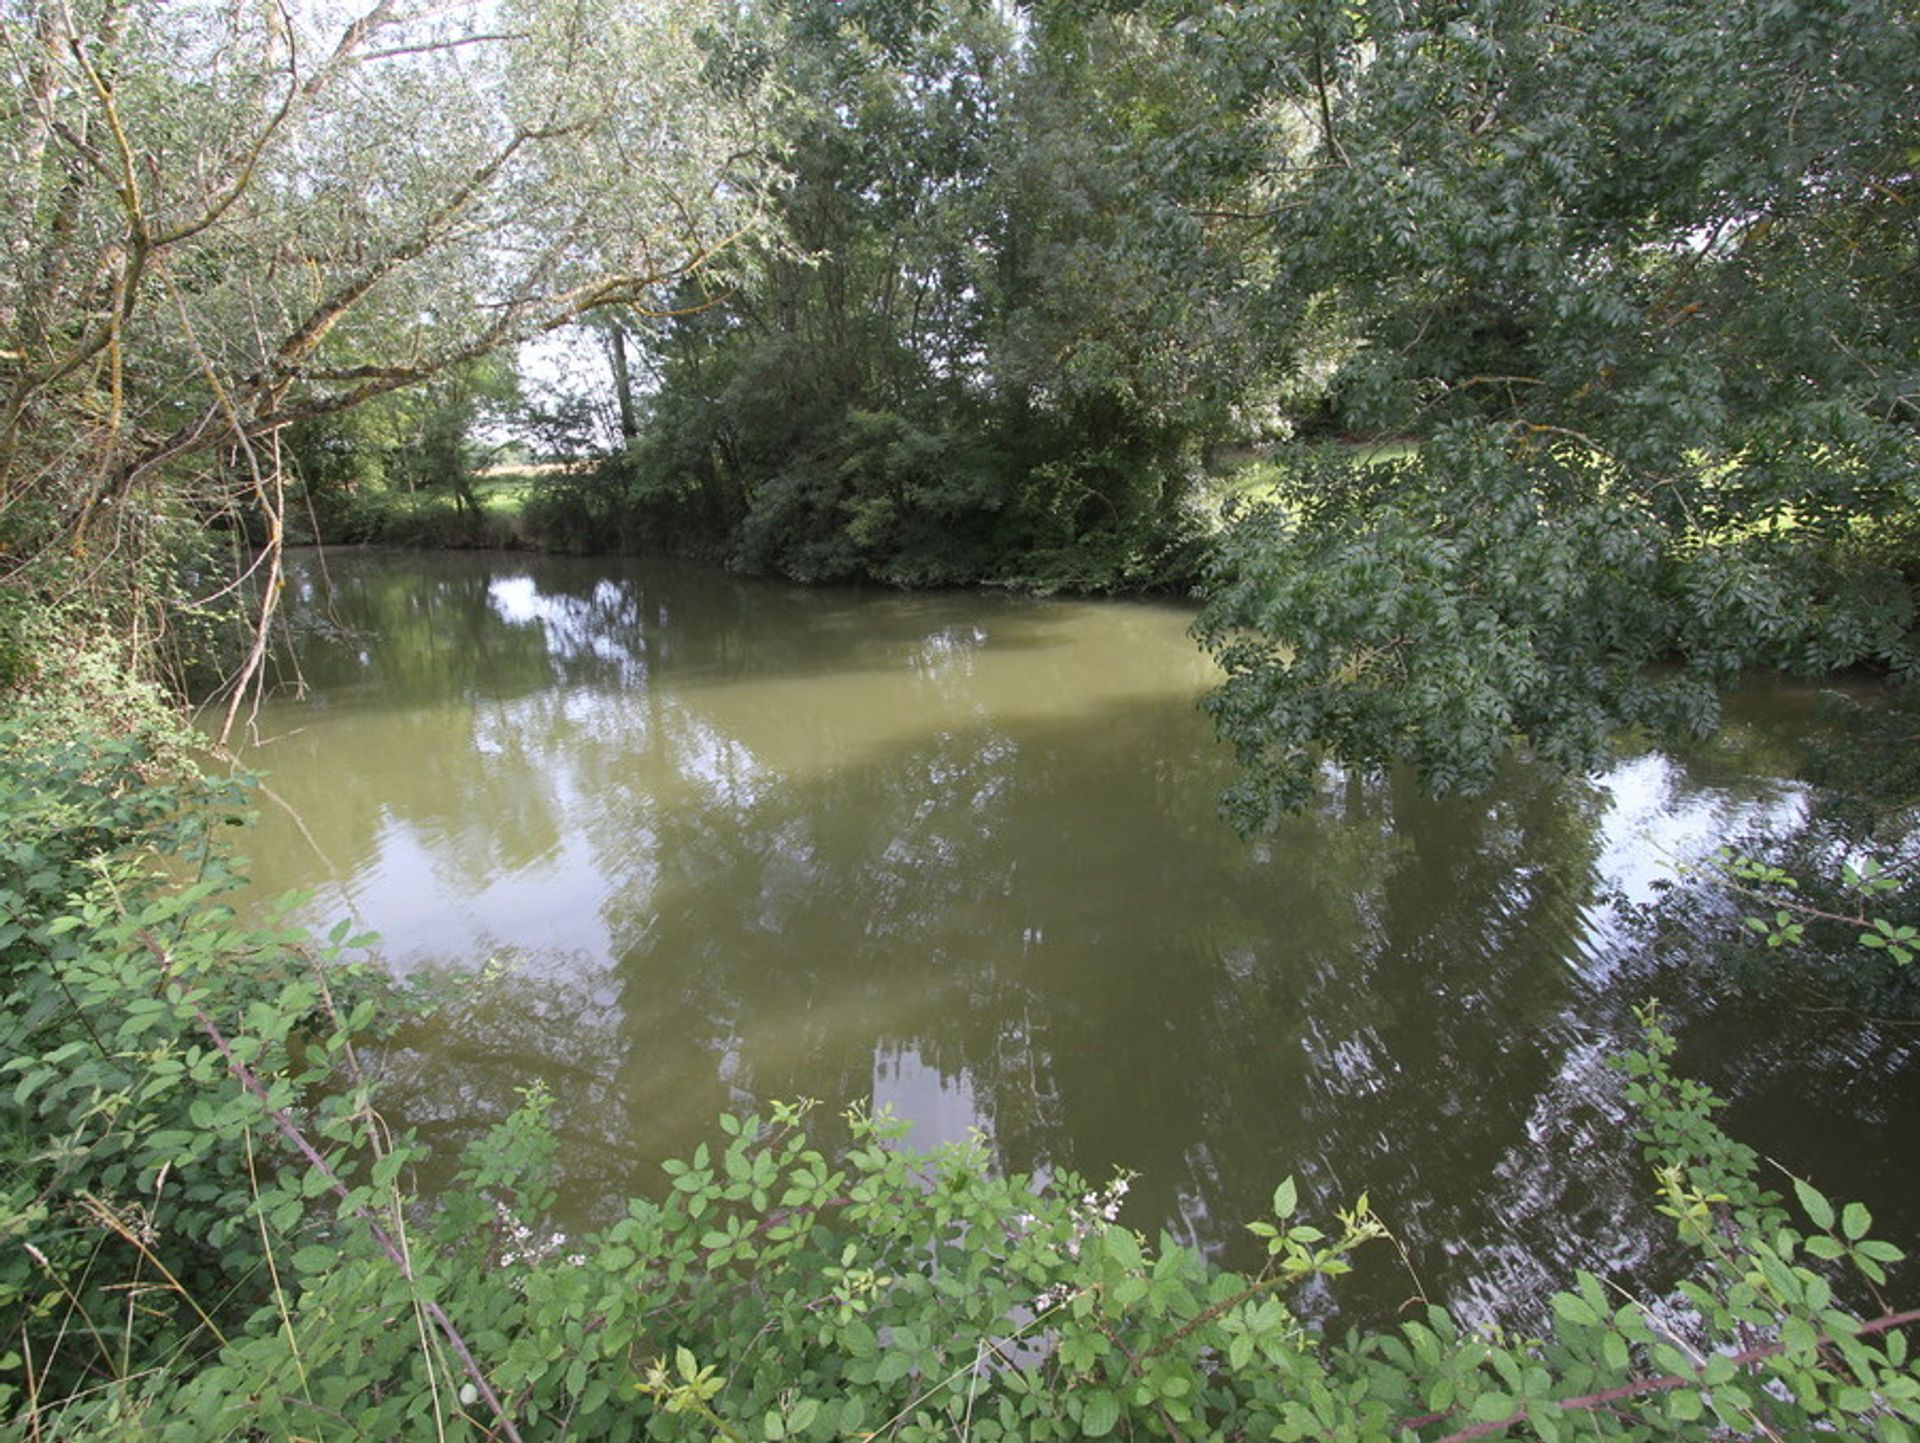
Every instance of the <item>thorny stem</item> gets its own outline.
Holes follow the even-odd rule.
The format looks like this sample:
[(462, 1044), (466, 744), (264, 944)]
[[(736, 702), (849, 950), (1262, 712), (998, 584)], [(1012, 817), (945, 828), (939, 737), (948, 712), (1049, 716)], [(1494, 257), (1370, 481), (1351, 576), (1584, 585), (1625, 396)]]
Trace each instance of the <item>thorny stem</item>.
[[(379, 1249), (393, 1263), (407, 1283), (417, 1287), (417, 1280), (407, 1255), (372, 1210), (355, 1201), (339, 1175), (285, 1111), (275, 1106), (265, 1086), (237, 1055), (216, 1023), (197, 1003), (189, 1003), (196, 1022), (225, 1061), (229, 1071), (260, 1104), (279, 1133), (308, 1164), (326, 1180), (329, 1190), (350, 1206), (350, 1211), (360, 1220)], [(497, 1420), (503, 1436), (511, 1443), (525, 1443), (514, 1420), (476, 1360), (461, 1333), (438, 1303), (430, 1298), (418, 1297), (418, 1306), (430, 1317), (460, 1361), (463, 1370)], [(138, 936), (161, 965), (164, 982), (173, 985), (172, 958), (148, 930), (142, 929)]]
[[(1553, 1400), (1551, 1405), (1565, 1412), (1599, 1411), (1618, 1401), (1700, 1384), (1699, 1373), (1691, 1375), (1672, 1374), (1640, 1380), (1576, 1398)], [(1441, 1438), (1437, 1443), (1461, 1443), (1495, 1434), (1525, 1422), (1527, 1414), (1522, 1410), (1502, 1419), (1480, 1423)], [(1861, 1323), (1856, 1336), (1874, 1335), (1920, 1322), (1920, 1308)], [(1777, 1341), (1730, 1356), (1729, 1361), (1738, 1368), (1784, 1352), (1787, 1345)], [(1402, 1420), (1398, 1426), (1403, 1429), (1416, 1429), (1452, 1415), (1444, 1412)], [(1821, 1337), (1822, 1346), (1833, 1342), (1831, 1338)]]
[(1298, 1284), (1303, 1279), (1297, 1274), (1284, 1272), (1252, 1284), (1241, 1291), (1206, 1308), (1147, 1350), (1134, 1365), (1134, 1372), (1138, 1372), (1140, 1363), (1159, 1355), (1201, 1328), (1223, 1316), (1247, 1301), (1282, 1287)]
[[(1105, 1335), (1128, 1360), (1131, 1372), (1138, 1375), (1147, 1356), (1134, 1353), (1116, 1334), (1109, 1332)], [(1156, 1397), (1154, 1404), (1163, 1424), (1174, 1443), (1185, 1443), (1184, 1436), (1166, 1410), (1163, 1402)]]

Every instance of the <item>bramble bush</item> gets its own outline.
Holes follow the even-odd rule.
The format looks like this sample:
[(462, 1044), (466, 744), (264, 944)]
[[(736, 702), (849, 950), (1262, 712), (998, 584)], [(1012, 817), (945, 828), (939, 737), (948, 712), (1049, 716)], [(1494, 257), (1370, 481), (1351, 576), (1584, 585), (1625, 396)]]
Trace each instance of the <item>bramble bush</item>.
[(1920, 1388), (1906, 1340), (1920, 1312), (1893, 1312), (1878, 1293), (1900, 1250), (1871, 1236), (1871, 1217), (1794, 1180), (1791, 1204), (1759, 1183), (1756, 1156), (1716, 1128), (1712, 1093), (1670, 1070), (1673, 1042), (1654, 1016), (1620, 1064), (1654, 1176), (1653, 1202), (1690, 1246), (1694, 1267), (1665, 1297), (1637, 1297), (1586, 1271), (1552, 1299), (1551, 1328), (1534, 1337), (1470, 1330), (1436, 1307), (1387, 1331), (1322, 1337), (1289, 1307), (1300, 1283), (1345, 1272), (1352, 1251), (1386, 1234), (1364, 1196), (1323, 1229), (1306, 1220), (1291, 1179), (1252, 1228), (1268, 1254), (1258, 1273), (1233, 1273), (1166, 1235), (1150, 1242), (1116, 1220), (1125, 1185), (995, 1175), (979, 1142), (912, 1153), (891, 1118), (854, 1116), (850, 1148), (832, 1156), (808, 1140), (806, 1103), (733, 1118), (603, 1233), (572, 1240), (553, 1230), (551, 1099), (538, 1091), (466, 1153), (454, 1182), (428, 1200), (412, 1186), (419, 1144), (386, 1129), (354, 1053), (406, 1004), (374, 970), (346, 959), (357, 940), (242, 927), (220, 899), (232, 873), (216, 841), (234, 791), (160, 764), (143, 741), (0, 730), (0, 962), (7, 980), (0, 1049), (0, 1438), (721, 1439), (1058, 1439), (1104, 1437), (1334, 1439), (1920, 1437)]

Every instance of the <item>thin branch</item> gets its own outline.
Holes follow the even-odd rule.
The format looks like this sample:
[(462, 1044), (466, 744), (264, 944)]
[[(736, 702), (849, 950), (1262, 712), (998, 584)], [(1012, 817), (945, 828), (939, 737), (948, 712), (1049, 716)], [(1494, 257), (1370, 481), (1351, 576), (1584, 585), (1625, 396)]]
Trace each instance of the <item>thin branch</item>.
[(123, 208), (128, 218), (130, 235), (136, 242), (146, 242), (147, 236), (146, 221), (132, 146), (120, 118), (111, 86), (93, 65), (79, 36), (69, 29), (66, 39), (68, 48), (99, 101), (103, 117), (114, 139), (120, 162), (120, 173), (116, 181)]
[(164, 268), (161, 277), (179, 315), (182, 331), (246, 461), (254, 498), (268, 524), (267, 540), (262, 550), (267, 570), (252, 640), (239, 672), (232, 679), (232, 692), (217, 738), (217, 746), (225, 749), (242, 702), (248, 693), (259, 694), (258, 686), (282, 581), (284, 478), (276, 450), (271, 497), (248, 431), (195, 332), (186, 304)]
[(393, 19), (394, 0), (378, 0), (373, 7), (350, 23), (342, 33), (331, 56), (308, 80), (302, 90), (303, 97), (310, 98), (317, 94), (355, 55), (369, 34), (386, 25)]
[[(285, 25), (289, 49), (287, 64), (288, 90), (279, 108), (264, 127), (242, 160), (239, 173), (225, 192), (209, 205), (197, 219), (174, 228), (153, 242), (156, 247), (172, 245), (197, 235), (216, 223), (239, 199), (250, 186), (256, 169), (269, 144), (292, 112), (296, 98), (301, 95), (297, 75), (297, 57), (293, 50), (293, 28), (289, 20)], [(285, 21), (286, 13), (283, 7), (281, 13)]]
[(316, 348), (342, 317), (384, 278), (426, 252), (434, 244), (438, 230), (462, 213), (530, 138), (530, 133), (521, 129), (490, 158), (470, 172), (457, 191), (425, 218), (414, 236), (385, 255), (339, 291), (322, 302), (280, 347), (269, 374), (278, 382), (289, 378), (300, 362)]
[(504, 32), (469, 36), (396, 47), (367, 53), (361, 58), (364, 63), (411, 55), (442, 51), (479, 43), (523, 40), (531, 38), (531, 32)]
[[(1576, 1398), (1553, 1400), (1552, 1405), (1566, 1412), (1599, 1411), (1618, 1401), (1686, 1387), (1701, 1386), (1703, 1369), (1688, 1375), (1672, 1374), (1640, 1380)], [(1521, 1410), (1505, 1418), (1474, 1425), (1441, 1438), (1435, 1443), (1466, 1443), (1527, 1422), (1527, 1413)], [(1882, 1317), (1860, 1325), (1856, 1336), (1874, 1335), (1920, 1322), (1920, 1309)], [(1775, 1342), (1728, 1356), (1731, 1363), (1740, 1368), (1786, 1351), (1786, 1343)], [(1435, 1422), (1449, 1415), (1439, 1414), (1401, 1421), (1400, 1428), (1411, 1429)], [(1824, 1347), (1835, 1340), (1823, 1335), (1818, 1342)]]

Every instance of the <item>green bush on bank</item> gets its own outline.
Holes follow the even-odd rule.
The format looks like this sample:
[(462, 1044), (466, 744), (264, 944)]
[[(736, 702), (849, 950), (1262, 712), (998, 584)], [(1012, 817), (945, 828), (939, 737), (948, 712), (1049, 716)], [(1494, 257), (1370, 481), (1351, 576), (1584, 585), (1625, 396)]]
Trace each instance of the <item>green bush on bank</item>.
[(480, 509), (476, 514), (455, 494), (444, 490), (411, 492), (373, 485), (347, 495), (332, 497), (316, 513), (321, 538), (332, 543), (398, 546), (415, 549), (508, 549), (529, 545), (517, 504), (497, 504), (490, 493), (478, 493)]
[(0, 1153), (0, 1436), (27, 1439), (399, 1438), (1058, 1439), (1093, 1437), (1363, 1439), (1920, 1436), (1920, 1390), (1906, 1341), (1917, 1314), (1892, 1314), (1875, 1293), (1898, 1249), (1872, 1238), (1868, 1214), (1795, 1183), (1792, 1207), (1756, 1182), (1756, 1157), (1718, 1131), (1708, 1090), (1674, 1076), (1658, 1021), (1622, 1063), (1656, 1180), (1654, 1202), (1692, 1247), (1696, 1266), (1669, 1298), (1635, 1298), (1584, 1272), (1553, 1300), (1552, 1332), (1533, 1339), (1469, 1331), (1437, 1308), (1388, 1332), (1320, 1338), (1288, 1306), (1299, 1283), (1344, 1272), (1350, 1252), (1383, 1234), (1364, 1198), (1324, 1230), (1306, 1221), (1290, 1180), (1254, 1229), (1270, 1255), (1258, 1274), (1234, 1274), (1165, 1235), (1151, 1244), (1115, 1220), (1122, 1186), (994, 1176), (978, 1144), (913, 1154), (887, 1119), (855, 1118), (852, 1149), (832, 1157), (808, 1141), (804, 1104), (734, 1118), (605, 1233), (569, 1240), (549, 1225), (554, 1138), (538, 1093), (468, 1153), (454, 1184), (429, 1201), (413, 1191), (414, 1140), (388, 1136), (353, 1051), (403, 1004), (374, 973), (303, 937), (242, 927), (220, 900), (232, 876), (216, 840), (236, 793), (188, 774), (137, 734), (108, 739), (6, 725), (0, 797)]

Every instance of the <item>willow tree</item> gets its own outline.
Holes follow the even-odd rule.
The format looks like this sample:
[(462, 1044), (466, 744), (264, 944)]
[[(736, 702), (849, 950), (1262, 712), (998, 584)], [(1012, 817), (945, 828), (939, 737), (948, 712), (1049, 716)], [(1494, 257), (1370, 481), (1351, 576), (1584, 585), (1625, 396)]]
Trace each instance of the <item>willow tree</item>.
[(195, 537), (219, 514), (255, 541), (271, 606), (286, 497), (277, 441), (288, 425), (347, 410), (614, 303), (645, 311), (753, 221), (738, 170), (752, 109), (737, 92), (726, 102), (705, 88), (699, 32), (719, 7), (521, 0), (453, 6), (378, 0), (360, 14), (329, 21), (327, 10), (132, 0), (26, 0), (0, 16), (0, 154), (7, 164), (0, 308), (0, 531), (10, 587), (101, 594), (119, 605), (142, 651), (178, 609), (206, 601), (170, 590), (165, 538)]
[(1596, 765), (1621, 728), (1700, 735), (1717, 724), (1717, 691), (1748, 665), (1816, 675), (1859, 664), (1913, 670), (1911, 527), (1920, 495), (1920, 293), (1915, 290), (1920, 41), (1908, 7), (1888, 0), (1739, 0), (1706, 9), (1674, 0), (1476, 0), (1437, 6), (1382, 4), (1210, 7), (1176, 17), (1196, 45), (1262, 75), (1273, 146), (1261, 223), (1276, 261), (1270, 322), (1303, 348), (1337, 338), (1328, 404), (1343, 427), (1419, 437), (1418, 456), (1394, 468), (1304, 465), (1279, 504), (1247, 516), (1224, 540), (1203, 629), (1229, 673), (1213, 711), (1251, 768), (1237, 799), (1250, 822), (1307, 799), (1321, 758), (1365, 766), (1407, 759), (1438, 789), (1478, 786), (1517, 743), (1571, 770)]

